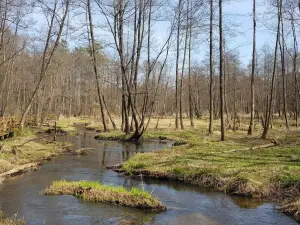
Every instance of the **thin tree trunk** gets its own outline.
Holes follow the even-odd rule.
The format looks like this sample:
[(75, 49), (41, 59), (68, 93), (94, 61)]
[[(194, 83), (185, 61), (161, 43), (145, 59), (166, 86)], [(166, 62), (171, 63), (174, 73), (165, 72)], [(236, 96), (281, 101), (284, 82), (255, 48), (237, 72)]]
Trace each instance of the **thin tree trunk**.
[(103, 102), (103, 103), (107, 112), (108, 116), (110, 120), (114, 130), (118, 129), (117, 128), (115, 123), (113, 119), (106, 103), (104, 96), (102, 94)]
[[(193, 102), (192, 95), (191, 72), (191, 57), (192, 33), (192, 20), (189, 18), (189, 52), (188, 73), (189, 91), (189, 110), (190, 124), (193, 128), (194, 126), (194, 119)], [(189, 3), (188, 1), (187, 5)]]
[(266, 140), (270, 126), (270, 123), (273, 112), (273, 97), (274, 93), (275, 78), (277, 62), (277, 54), (279, 42), (280, 34), (280, 26), (281, 16), (282, 4), (282, 0), (279, 0), (277, 1), (278, 5), (278, 13), (277, 30), (276, 41), (274, 53), (274, 60), (272, 76), (271, 85), (271, 90), (269, 102), (268, 107), (268, 111), (266, 111), (266, 115), (264, 129), (261, 138)]
[(222, 2), (224, 0), (219, 0), (219, 48), (220, 60), (219, 71), (220, 89), (220, 112), (221, 126), (220, 131), (221, 129), (221, 141), (225, 141), (225, 133), (224, 114), (224, 89), (223, 66), (223, 28), (222, 21), (223, 23)]
[(179, 111), (180, 115), (180, 123), (181, 129), (184, 129), (183, 120), (183, 110), (182, 101), (183, 83), (184, 73), (185, 67), (186, 55), (187, 51), (188, 37), (189, 32), (188, 29), (188, 15), (189, 5), (187, 2), (187, 15), (186, 22), (185, 37), (184, 54), (183, 58), (181, 74), (180, 85), (180, 107)]
[(175, 123), (176, 130), (177, 129), (179, 124), (178, 123), (178, 89), (179, 71), (179, 64), (180, 46), (180, 34), (181, 14), (181, 10), (182, 0), (179, 0), (178, 6), (177, 29), (177, 35), (176, 52), (176, 70), (175, 93), (175, 108), (176, 112)]
[[(282, 88), (283, 94), (283, 113), (285, 120), (286, 128), (289, 129), (289, 125), (287, 115), (287, 102), (286, 85), (286, 77), (285, 60), (285, 43), (284, 34), (283, 23), (283, 19), (281, 16), (281, 49), (280, 47), (281, 52), (281, 56), (282, 74)], [(280, 45), (280, 42), (279, 43)]]
[(213, 105), (214, 107), (213, 98), (213, 71), (214, 73), (213, 68), (214, 64), (213, 59), (213, 20), (214, 16), (213, 1), (215, 0), (210, 0), (210, 73), (209, 92), (209, 130), (209, 134), (212, 134), (213, 132), (213, 118), (214, 110)]
[(23, 130), (24, 125), (26, 118), (26, 117), (30, 110), (37, 92), (38, 91), (46, 73), (51, 62), (53, 56), (59, 44), (63, 29), (64, 25), (68, 12), (69, 8), (70, 0), (66, 0), (65, 4), (65, 11), (64, 13), (60, 24), (58, 33), (53, 47), (47, 61), (47, 56), (48, 56), (47, 52), (49, 48), (51, 38), (52, 34), (53, 24), (54, 26), (54, 20), (56, 17), (56, 15), (57, 1), (55, 1), (53, 12), (51, 18), (50, 26), (48, 32), (47, 38), (43, 54), (42, 60), (42, 64), (40, 72), (40, 78), (26, 107), (25, 110), (22, 115), (20, 123), (21, 130)]
[(91, 54), (93, 61), (93, 66), (94, 72), (97, 88), (98, 97), (100, 108), (101, 115), (104, 132), (107, 132), (108, 130), (107, 124), (106, 123), (104, 111), (104, 107), (102, 95), (100, 88), (98, 73), (97, 64), (97, 60), (95, 46), (94, 33), (92, 20), (91, 9), (90, 0), (87, 0), (87, 6), (89, 22), (89, 28), (91, 39)]
[(251, 107), (250, 122), (248, 130), (248, 135), (252, 135), (253, 133), (253, 125), (255, 108), (254, 95), (255, 97), (254, 88), (254, 79), (255, 73), (256, 55), (256, 0), (253, 0), (253, 41), (252, 58), (252, 62), (251, 81)]
[(297, 70), (297, 66), (298, 48), (296, 32), (294, 24), (294, 20), (293, 15), (292, 13), (291, 23), (293, 34), (293, 41), (294, 53), (292, 57), (293, 61), (293, 74), (295, 83), (294, 85), (294, 89), (295, 107), (295, 113), (296, 127), (298, 127), (298, 91), (299, 93), (298, 86)]

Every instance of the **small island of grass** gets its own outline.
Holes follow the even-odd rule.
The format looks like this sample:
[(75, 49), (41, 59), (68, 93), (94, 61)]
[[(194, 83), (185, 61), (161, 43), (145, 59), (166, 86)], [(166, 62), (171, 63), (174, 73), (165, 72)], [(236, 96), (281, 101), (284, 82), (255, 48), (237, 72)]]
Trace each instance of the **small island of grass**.
[(109, 203), (120, 206), (125, 206), (143, 209), (153, 211), (159, 212), (166, 211), (166, 206), (161, 203), (158, 199), (154, 197), (149, 193), (137, 188), (133, 188), (129, 191), (123, 187), (116, 187), (112, 186), (104, 185), (98, 182), (90, 181), (68, 181), (63, 180), (59, 181), (54, 181), (50, 187), (46, 188), (43, 192), (43, 194), (48, 195), (73, 195), (77, 197), (87, 201)]

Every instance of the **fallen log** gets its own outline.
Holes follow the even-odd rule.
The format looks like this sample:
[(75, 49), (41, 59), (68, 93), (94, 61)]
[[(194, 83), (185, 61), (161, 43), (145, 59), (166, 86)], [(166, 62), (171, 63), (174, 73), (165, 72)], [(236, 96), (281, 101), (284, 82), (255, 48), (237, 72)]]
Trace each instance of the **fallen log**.
[(273, 147), (280, 145), (280, 143), (276, 140), (272, 140), (270, 144), (267, 144), (256, 146), (240, 149), (236, 149), (227, 151), (223, 151), (223, 153), (227, 153), (241, 151), (246, 151), (257, 150)]
[(27, 163), (29, 164), (25, 164), (12, 169), (1, 174), (0, 175), (0, 181), (8, 178), (13, 177), (26, 172), (33, 169), (37, 169), (41, 164), (42, 163)]
[(73, 155), (87, 155), (87, 153), (92, 151), (96, 149), (93, 148), (81, 148), (72, 152)]
[(104, 168), (108, 169), (113, 170), (121, 169), (123, 165), (124, 164), (117, 164), (113, 165), (107, 166)]
[[(16, 148), (21, 147), (30, 142), (33, 141), (41, 140), (49, 137), (54, 137), (55, 135), (47, 135), (46, 136), (35, 138), (28, 140), (23, 143), (21, 143), (23, 144), (12, 146)], [(63, 135), (57, 135), (55, 136), (65, 136)]]

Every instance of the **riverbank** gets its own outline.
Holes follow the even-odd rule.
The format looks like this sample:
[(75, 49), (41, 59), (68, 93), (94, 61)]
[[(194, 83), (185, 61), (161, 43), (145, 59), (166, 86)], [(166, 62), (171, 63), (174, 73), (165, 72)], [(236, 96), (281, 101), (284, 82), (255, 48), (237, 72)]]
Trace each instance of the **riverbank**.
[[(299, 221), (299, 213), (300, 209), (299, 204), (292, 204), (292, 202), (297, 200), (300, 196), (300, 155), (299, 140), (300, 132), (295, 129), (288, 131), (279, 126), (273, 128), (270, 133), (270, 138), (266, 140), (259, 139), (260, 130), (258, 126), (255, 130), (255, 135), (252, 137), (247, 136), (245, 130), (234, 131), (227, 131), (227, 138), (225, 142), (220, 142), (218, 132), (211, 136), (206, 135), (206, 126), (196, 129), (187, 129), (182, 131), (173, 129), (149, 129), (145, 134), (144, 139), (147, 140), (165, 138), (179, 142), (186, 143), (185, 145), (175, 146), (167, 150), (157, 151), (149, 153), (137, 154), (124, 163), (121, 169), (117, 169), (118, 172), (122, 172), (128, 175), (134, 175), (158, 179), (175, 180), (189, 184), (212, 188), (219, 191), (251, 198), (268, 199), (281, 203), (288, 202), (292, 207), (283, 207), (282, 211), (292, 216)], [(100, 138), (117, 140), (126, 137), (120, 131), (107, 133), (99, 134)]]
[[(0, 183), (5, 179), (21, 174), (29, 170), (36, 169), (41, 165), (43, 160), (49, 160), (53, 157), (64, 152), (69, 145), (68, 143), (64, 143), (52, 141), (46, 138), (37, 137), (36, 133), (41, 131), (37, 129), (27, 129), (21, 134), (17, 133), (16, 137), (4, 140), (0, 142), (1, 147), (0, 150)], [(42, 136), (47, 136), (46, 134)]]
[(23, 220), (12, 217), (10, 217), (10, 218), (5, 215), (0, 211), (0, 225), (25, 225), (25, 221)]

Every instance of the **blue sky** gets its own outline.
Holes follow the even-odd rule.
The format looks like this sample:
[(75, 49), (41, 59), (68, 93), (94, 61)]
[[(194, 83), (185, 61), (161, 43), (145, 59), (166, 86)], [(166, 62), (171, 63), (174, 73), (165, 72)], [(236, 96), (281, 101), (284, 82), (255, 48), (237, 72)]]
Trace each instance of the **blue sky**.
[[(238, 35), (228, 38), (226, 42), (229, 49), (237, 49), (240, 54), (240, 60), (245, 66), (250, 62), (252, 55), (252, 31), (253, 33), (252, 24), (252, 0), (241, 0), (237, 1), (224, 2), (224, 23), (228, 25), (232, 23), (236, 24), (229, 27)], [(265, 16), (266, 6), (261, 3), (265, 0), (257, 0), (257, 11), (258, 16), (257, 27), (257, 49), (261, 48), (267, 42), (273, 48), (275, 34), (264, 26), (263, 24), (266, 20)], [(166, 40), (167, 30), (167, 25), (163, 23), (157, 23), (153, 28), (153, 42), (158, 44), (162, 43)], [(204, 59), (208, 52), (208, 42), (206, 42), (194, 48), (193, 55), (194, 60), (199, 62)], [(103, 28), (97, 28), (95, 31), (96, 37), (99, 41), (112, 42), (112, 38), (111, 33), (105, 32)], [(86, 42), (84, 35), (78, 35), (78, 32), (75, 39), (69, 37), (71, 41), (69, 46), (73, 47)], [(99, 14), (98, 7), (94, 7), (94, 18), (93, 18), (95, 25), (103, 25), (105, 21)], [(85, 18), (76, 18), (71, 18), (71, 23), (74, 23), (79, 26), (85, 22)], [(36, 25), (41, 32), (41, 21), (44, 20), (44, 16), (36, 14), (34, 18), (36, 21), (40, 20)], [(219, 33), (214, 33), (217, 38)], [(205, 34), (207, 36), (209, 31), (207, 30)], [(209, 21), (205, 21), (205, 23), (209, 23)], [(217, 5), (217, 0), (215, 4)], [(111, 52), (108, 48), (107, 50)]]
[[(233, 48), (237, 46), (240, 53), (240, 59), (245, 66), (250, 62), (252, 55), (252, 45), (253, 25), (252, 16), (253, 0), (246, 0), (242, 1), (233, 1), (224, 5), (224, 14), (230, 14), (230, 18), (241, 25), (236, 29), (241, 31), (244, 35), (239, 35), (232, 40), (230, 47)], [(275, 44), (275, 34), (267, 28), (264, 25), (266, 14), (266, 7), (261, 5), (262, 0), (257, 0), (257, 34), (256, 38), (257, 44), (257, 51), (267, 42), (272, 48)]]

